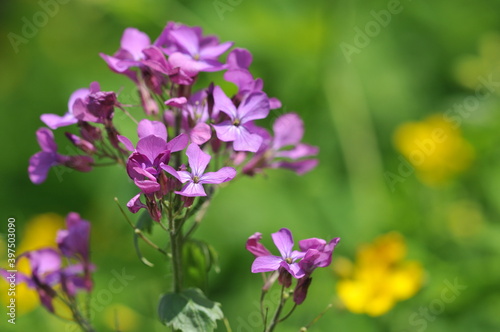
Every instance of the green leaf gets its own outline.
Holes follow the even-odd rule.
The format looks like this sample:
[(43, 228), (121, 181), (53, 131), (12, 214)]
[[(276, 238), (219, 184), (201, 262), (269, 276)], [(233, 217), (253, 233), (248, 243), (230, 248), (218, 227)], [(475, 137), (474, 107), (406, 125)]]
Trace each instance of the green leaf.
[(217, 326), (216, 321), (223, 318), (223, 314), (219, 303), (214, 302), (205, 297), (202, 291), (194, 288), (190, 288), (180, 293), (168, 293), (162, 296), (158, 308), (159, 316), (161, 322), (176, 329), (183, 331), (190, 331), (209, 332), (214, 330)]

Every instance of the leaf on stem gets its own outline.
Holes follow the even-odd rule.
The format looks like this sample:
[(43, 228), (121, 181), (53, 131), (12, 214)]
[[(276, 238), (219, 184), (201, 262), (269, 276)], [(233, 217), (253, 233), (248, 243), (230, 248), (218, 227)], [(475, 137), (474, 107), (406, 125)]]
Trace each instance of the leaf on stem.
[(224, 318), (219, 303), (214, 302), (205, 297), (202, 291), (194, 288), (190, 288), (180, 293), (168, 293), (163, 295), (158, 306), (160, 321), (166, 325), (182, 331), (205, 331), (209, 332), (214, 330), (217, 325), (216, 321)]

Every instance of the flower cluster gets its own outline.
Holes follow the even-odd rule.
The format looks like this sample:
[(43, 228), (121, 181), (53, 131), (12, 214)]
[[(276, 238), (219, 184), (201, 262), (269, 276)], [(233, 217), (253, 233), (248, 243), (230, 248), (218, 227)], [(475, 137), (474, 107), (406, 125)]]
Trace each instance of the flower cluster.
[(292, 283), (292, 277), (298, 280), (293, 295), (293, 301), (297, 304), (302, 304), (307, 295), (307, 292), (312, 280), (311, 275), (317, 267), (326, 267), (330, 265), (333, 251), (341, 238), (334, 238), (328, 242), (322, 239), (312, 238), (299, 241), (299, 245), (300, 251), (293, 250), (294, 242), (291, 231), (285, 227), (276, 232), (271, 234), (273, 240), (280, 253), (280, 256), (271, 255), (273, 254), (259, 242), (262, 236), (261, 233), (256, 233), (249, 237), (245, 248), (256, 257), (250, 270), (254, 273), (277, 271), (278, 275), (278, 282), (286, 288), (290, 287)]
[[(30, 288), (36, 290), (43, 306), (47, 308), (50, 312), (54, 312), (53, 299), (59, 295), (68, 303), (73, 303), (78, 291), (90, 292), (94, 286), (90, 274), (95, 268), (90, 259), (89, 243), (90, 235), (90, 223), (80, 218), (78, 214), (73, 212), (68, 214), (66, 221), (67, 229), (58, 230), (56, 238), (57, 249), (49, 247), (28, 251), (20, 255), (18, 259), (26, 258), (29, 262), (32, 272), (28, 274), (17, 272), (15, 276), (15, 283), (25, 283)], [(11, 273), (4, 269), (0, 269), (0, 275), (9, 280), (13, 279)]]
[[(62, 116), (54, 114), (43, 114), (40, 119), (50, 128), (39, 128), (37, 135), (41, 150), (30, 159), (29, 173), (31, 181), (37, 184), (44, 182), (51, 166), (61, 165), (85, 172), (100, 164), (96, 160), (122, 164), (140, 192), (126, 204), (133, 214), (145, 207), (154, 220), (159, 221), (167, 208), (166, 197), (170, 208), (175, 209), (174, 214), (182, 207), (190, 206), (196, 197), (211, 196), (215, 185), (232, 180), (238, 173), (252, 175), (270, 168), (288, 168), (302, 175), (316, 166), (317, 160), (312, 158), (319, 152), (317, 148), (301, 142), (304, 132), (303, 123), (297, 113), (277, 114), (273, 127), (273, 135), (258, 125), (257, 121), (268, 117), (271, 111), (282, 106), (278, 99), (268, 97), (263, 90), (263, 80), (254, 77), (249, 69), (253, 59), (251, 53), (245, 49), (235, 48), (228, 53), (224, 62), (220, 57), (233, 46), (232, 42), (221, 43), (216, 36), (204, 36), (200, 28), (169, 22), (158, 38), (154, 42), (144, 33), (134, 28), (128, 28), (124, 31), (119, 49), (112, 55), (99, 54), (113, 72), (124, 75), (134, 81), (146, 119), (136, 120), (135, 109), (118, 101), (118, 93), (102, 91), (98, 83), (94, 81), (88, 89), (80, 89), (71, 94), (67, 113)], [(238, 91), (229, 97), (219, 85), (212, 83), (208, 86), (194, 91), (197, 79), (202, 72), (224, 71), (223, 79), (236, 85)], [(52, 130), (75, 124), (79, 129), (79, 133), (66, 133), (67, 137), (81, 154), (74, 156), (59, 155)], [(120, 133), (114, 120), (115, 109), (120, 109), (137, 123), (138, 140), (136, 144)]]
[[(142, 108), (120, 101), (120, 94), (112, 91), (103, 91), (96, 81), (87, 88), (79, 89), (72, 94), (65, 115), (43, 114), (40, 119), (47, 125), (36, 132), (41, 151), (31, 157), (28, 170), (31, 181), (36, 184), (44, 183), (51, 168), (58, 165), (85, 172), (102, 165), (121, 164), (138, 193), (127, 202), (129, 212), (136, 213), (143, 209), (149, 220), (140, 218), (136, 226), (129, 220), (135, 235), (171, 260), (173, 292), (162, 295), (158, 306), (161, 321), (174, 329), (192, 330), (200, 328), (197, 315), (207, 316), (206, 305), (185, 311), (183, 307), (165, 309), (165, 303), (174, 306), (172, 298), (192, 298), (196, 304), (203, 293), (200, 289), (185, 289), (183, 258), (187, 251), (182, 247), (195, 242), (190, 238), (199, 224), (214, 193), (218, 186), (234, 179), (238, 174), (251, 176), (275, 168), (289, 169), (300, 175), (312, 170), (317, 164), (318, 147), (302, 143), (305, 125), (297, 113), (279, 113), (280, 101), (265, 94), (263, 80), (254, 77), (250, 70), (252, 55), (248, 50), (233, 47), (233, 42), (220, 42), (216, 36), (205, 36), (200, 28), (169, 22), (156, 40), (152, 41), (148, 35), (134, 28), (127, 28), (123, 33), (119, 49), (112, 55), (101, 53), (101, 57), (112, 71), (125, 76), (134, 83)], [(73, 213), (68, 218), (68, 230), (58, 233), (59, 250), (45, 249), (26, 254), (33, 268), (33, 275), (21, 278), (37, 289), (44, 305), (53, 312), (52, 300), (56, 293), (54, 285), (61, 285), (64, 294), (71, 300), (78, 289), (91, 290), (90, 272), (93, 268), (88, 259), (88, 226)], [(283, 229), (273, 236), (283, 257), (273, 256), (259, 244), (260, 234), (255, 234), (248, 244), (249, 250), (261, 253), (254, 264), (253, 272), (278, 270), (275, 274), (286, 288), (290, 288), (292, 276), (299, 279), (293, 299), (297, 305), (304, 301), (315, 268), (330, 265), (332, 251), (339, 239), (328, 242), (318, 239), (300, 241), (301, 252), (292, 252), (293, 240), (289, 230)], [(52, 130), (73, 125), (73, 130), (65, 133), (78, 155), (59, 154)], [(227, 94), (222, 88), (224, 82), (212, 82), (207, 86), (198, 86), (198, 76), (223, 70), (223, 79), (237, 87), (235, 94)], [(169, 236), (169, 250), (154, 243), (142, 232), (151, 233), (150, 220), (155, 221)], [(204, 330), (210, 331), (222, 317), (219, 305), (214, 302)], [(129, 120), (136, 124), (137, 138), (124, 136), (119, 122)], [(60, 256), (73, 257), (76, 253), (81, 262), (63, 268)], [(271, 133), (259, 123), (271, 115), (275, 119)], [(77, 323), (86, 331), (94, 331), (85, 319), (76, 316)], [(206, 252), (213, 250), (202, 241), (195, 241)], [(204, 276), (212, 265), (209, 261), (201, 267)], [(143, 262), (147, 261), (136, 246), (137, 252)], [(127, 117), (116, 117), (115, 112), (123, 112)]]

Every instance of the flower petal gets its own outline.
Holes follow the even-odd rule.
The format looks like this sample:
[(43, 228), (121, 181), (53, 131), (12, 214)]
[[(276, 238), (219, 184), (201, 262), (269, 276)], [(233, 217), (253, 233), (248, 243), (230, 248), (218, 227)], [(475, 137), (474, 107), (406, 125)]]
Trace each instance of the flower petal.
[(225, 113), (230, 116), (233, 121), (237, 116), (239, 114), (237, 113), (236, 108), (230, 98), (228, 98), (221, 88), (219, 86), (215, 86), (214, 89), (213, 93), (214, 103), (214, 111), (221, 111)]
[(214, 45), (206, 46), (201, 48), (199, 54), (201, 59), (213, 59), (215, 60), (233, 46), (234, 42), (225, 42), (225, 43)]
[(152, 135), (159, 137), (166, 141), (167, 139), (167, 130), (165, 126), (162, 122), (157, 121), (153, 121), (146, 119), (144, 119), (139, 122), (137, 131), (140, 139)]
[(118, 140), (124, 145), (126, 149), (130, 151), (134, 151), (134, 146), (132, 142), (126, 137), (121, 135), (117, 135)]
[(240, 48), (235, 48), (228, 54), (226, 62), (229, 66), (230, 69), (248, 69), (253, 60), (252, 58), (252, 54), (246, 49)]
[(236, 175), (237, 174), (235, 169), (231, 167), (224, 167), (219, 170), (215, 172), (209, 172), (202, 175), (199, 180), (199, 183), (204, 184), (217, 184), (229, 181), (233, 179)]
[(201, 183), (195, 183), (191, 181), (182, 188), (181, 191), (177, 191), (174, 193), (184, 196), (191, 197), (202, 196), (206, 196), (206, 193)]
[(213, 125), (214, 128), (217, 136), (221, 141), (228, 142), (234, 141), (236, 139), (238, 130), (237, 127), (232, 124), (232, 122), (228, 121), (224, 121), (220, 123)]
[(138, 188), (139, 187), (145, 194), (149, 194), (154, 193), (160, 190), (161, 188), (160, 184), (155, 181), (147, 180), (140, 180), (134, 179), (134, 182)]
[[(179, 174), (178, 173), (172, 166), (162, 163), (161, 162), (160, 167), (168, 173), (173, 176), (178, 180), (182, 182)], [(189, 179), (187, 180), (191, 179), (190, 174), (187, 172), (185, 172), (189, 174)], [(185, 182), (188, 180), (184, 181)]]
[(259, 149), (263, 141), (263, 139), (260, 135), (251, 133), (247, 130), (246, 126), (240, 126), (236, 127), (236, 139), (234, 140), (233, 147), (235, 151), (242, 151), (257, 152)]
[(36, 134), (39, 145), (41, 147), (42, 151), (49, 152), (56, 152), (57, 150), (57, 144), (55, 143), (54, 136), (51, 130), (47, 128), (41, 128), (37, 130)]
[(251, 270), (252, 273), (267, 272), (273, 271), (277, 270), (280, 266), (280, 264), (283, 260), (283, 258), (276, 256), (271, 255), (267, 256), (260, 256), (255, 259), (252, 265)]
[(266, 117), (269, 113), (270, 109), (269, 102), (268, 98), (266, 94), (262, 92), (255, 92), (248, 95), (242, 102), (238, 108), (238, 112), (240, 119), (242, 123), (258, 119), (262, 119)]
[(166, 149), (170, 151), (171, 152), (175, 152), (183, 150), (187, 145), (189, 141), (189, 136), (185, 134), (181, 134), (175, 137), (166, 144)]
[(260, 242), (262, 235), (261, 233), (257, 232), (250, 236), (246, 243), (246, 249), (256, 256), (256, 257), (263, 256), (271, 256), (271, 254), (267, 248), (262, 244)]
[(69, 112), (62, 116), (61, 116), (54, 114), (42, 114), (40, 118), (42, 122), (43, 122), (50, 128), (54, 130), (60, 127), (71, 125), (77, 123), (78, 121), (74, 116), (72, 113)]
[(29, 163), (28, 171), (30, 180), (35, 184), (39, 184), (43, 183), (46, 179), (49, 171), (51, 167), (58, 164), (56, 155), (52, 153), (42, 151), (37, 153), (30, 158)]
[(286, 150), (278, 151), (275, 155), (276, 157), (280, 158), (288, 158), (294, 160), (301, 158), (309, 157), (317, 155), (319, 151), (318, 147), (300, 143), (299, 144), (295, 146), (296, 147), (290, 150)]
[(154, 135), (150, 135), (139, 140), (136, 147), (137, 152), (147, 157), (152, 164), (155, 160), (158, 155), (166, 150), (167, 150), (167, 144), (165, 139), (159, 137)]
[(130, 212), (135, 213), (136, 213), (142, 208), (146, 208), (147, 206), (140, 201), (140, 199), (141, 193), (140, 193), (133, 197), (132, 197), (126, 205)]
[(192, 143), (187, 147), (186, 155), (188, 156), (189, 164), (191, 168), (193, 176), (201, 177), (207, 166), (210, 161), (211, 157), (210, 155), (202, 151), (197, 144)]
[(192, 142), (199, 145), (206, 143), (211, 137), (212, 131), (211, 133), (211, 128), (208, 124), (204, 123), (197, 123), (191, 130), (189, 134), (190, 137)]
[(200, 42), (201, 32), (200, 28), (196, 27), (191, 28), (186, 26), (181, 26), (176, 29), (172, 29), (170, 32), (170, 37), (186, 52), (193, 56), (199, 53), (199, 46)]
[(288, 264), (286, 261), (282, 261), (280, 266), (286, 269), (294, 278), (299, 279), (305, 276), (305, 271), (301, 268), (299, 264), (297, 263)]
[(304, 126), (303, 122), (299, 116), (295, 113), (289, 113), (283, 115), (276, 119), (273, 125), (274, 137), (274, 142), (273, 147), (277, 150), (285, 146), (290, 145), (294, 145), (298, 144), (301, 140), (303, 136), (304, 132)]
[(280, 253), (283, 258), (283, 259), (290, 258), (291, 256), (294, 243), (292, 234), (290, 230), (286, 228), (281, 228), (278, 232), (274, 233), (271, 234), (273, 241), (280, 252)]
[(142, 32), (135, 28), (127, 28), (124, 32), (121, 39), (121, 48), (127, 50), (132, 55), (134, 60), (138, 60), (142, 59), (143, 55), (142, 50), (146, 48), (151, 44), (149, 36), (143, 32)]

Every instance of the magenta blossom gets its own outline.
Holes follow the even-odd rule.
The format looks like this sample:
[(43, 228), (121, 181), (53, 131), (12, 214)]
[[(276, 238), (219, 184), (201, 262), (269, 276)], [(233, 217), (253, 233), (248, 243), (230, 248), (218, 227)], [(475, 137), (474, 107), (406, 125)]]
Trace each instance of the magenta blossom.
[(134, 152), (128, 157), (127, 168), (128, 174), (134, 181), (137, 186), (146, 194), (150, 194), (160, 190), (161, 186), (158, 181), (161, 171), (160, 165), (163, 163), (167, 164), (170, 158), (170, 153), (179, 151), (184, 149), (188, 142), (188, 135), (182, 134), (167, 142), (167, 130), (164, 124), (160, 122), (143, 119), (138, 126), (138, 132), (139, 140), (135, 148), (129, 139), (123, 136), (119, 136), (119, 140), (124, 144), (127, 149)]
[(280, 252), (281, 256), (265, 255), (256, 257), (252, 265), (251, 270), (254, 273), (275, 271), (282, 267), (291, 274), (295, 278), (300, 278), (305, 275), (305, 271), (302, 269), (297, 261), (301, 259), (305, 256), (305, 253), (299, 251), (293, 250), (294, 243), (291, 231), (286, 228), (282, 228), (277, 232), (272, 234), (273, 241)]
[(76, 124), (78, 120), (75, 116), (74, 108), (75, 102), (79, 99), (83, 99), (89, 95), (91, 89), (83, 88), (77, 90), (71, 94), (68, 104), (68, 110), (66, 114), (62, 116), (55, 114), (42, 114), (40, 118), (42, 122), (43, 122), (50, 128), (54, 130), (60, 127)]
[(340, 240), (340, 238), (335, 238), (327, 242), (322, 239), (312, 238), (299, 241), (299, 246), (302, 251), (307, 253), (306, 254), (303, 259), (298, 263), (305, 272), (305, 276), (298, 281), (294, 291), (294, 295), (293, 299), (296, 304), (301, 304), (305, 299), (312, 280), (311, 275), (317, 267), (328, 267), (331, 263), (333, 251)]
[[(252, 74), (248, 69), (253, 60), (251, 53), (248, 50), (240, 48), (235, 48), (227, 55), (227, 63), (228, 69), (224, 75), (224, 79), (235, 84), (238, 88), (238, 93), (233, 98), (236, 104), (238, 104), (248, 95), (253, 92), (259, 92), (263, 91), (263, 87), (264, 85), (262, 79), (254, 79)], [(270, 109), (276, 109), (281, 107), (281, 102), (276, 98), (269, 98), (269, 105)]]
[(176, 107), (182, 109), (182, 126), (186, 134), (189, 135), (191, 142), (201, 145), (207, 142), (211, 137), (212, 133), (212, 129), (207, 123), (209, 120), (207, 93), (207, 89), (205, 89), (197, 92), (190, 96), (189, 100), (184, 97), (171, 98), (164, 103), (167, 105)]
[(149, 36), (135, 28), (126, 28), (121, 38), (120, 49), (112, 56), (101, 53), (99, 54), (114, 72), (124, 74), (130, 77), (133, 81), (137, 82), (137, 76), (135, 72), (130, 70), (131, 67), (136, 67), (141, 65), (141, 62), (144, 58), (143, 50), (149, 47), (151, 44)]
[[(227, 42), (220, 44), (218, 38), (214, 36), (202, 36), (202, 29), (199, 27), (190, 27), (183, 25), (168, 25), (159, 38), (159, 39), (168, 46), (162, 49), (170, 56), (168, 60), (174, 68), (178, 67), (189, 76), (194, 77), (200, 72), (209, 72), (222, 70), (226, 67), (217, 60), (225, 52), (234, 44), (231, 42)], [(164, 45), (158, 45), (158, 40), (156, 43), (159, 47)]]
[(250, 94), (236, 107), (231, 100), (225, 94), (220, 87), (216, 86), (213, 93), (214, 99), (214, 110), (220, 111), (228, 115), (230, 119), (214, 125), (217, 136), (221, 141), (228, 142), (233, 142), (233, 147), (235, 151), (242, 151), (257, 152), (263, 140), (261, 136), (253, 132), (252, 127), (253, 120), (262, 119), (266, 117), (269, 113), (269, 101), (266, 94), (262, 92), (254, 92)]
[(246, 249), (252, 253), (255, 257), (264, 256), (270, 256), (271, 254), (267, 248), (259, 242), (261, 241), (262, 235), (262, 234), (258, 232), (249, 237), (246, 244)]
[(191, 143), (188, 147), (186, 152), (191, 170), (191, 172), (185, 171), (176, 171), (171, 166), (163, 164), (162, 167), (165, 171), (177, 178), (181, 183), (185, 183), (184, 187), (179, 191), (174, 192), (186, 197), (207, 196), (207, 195), (202, 184), (218, 184), (232, 180), (236, 175), (236, 170), (231, 167), (224, 167), (217, 171), (205, 173), (205, 170), (209, 163), (211, 158), (210, 155), (202, 151), (198, 145)]
[[(280, 252), (281, 256), (274, 256), (260, 243), (261, 237), (261, 233), (256, 233), (249, 237), (246, 244), (246, 249), (256, 257), (252, 265), (251, 271), (254, 273), (278, 271), (278, 282), (286, 287), (290, 287), (292, 283), (291, 277), (298, 279), (294, 292), (294, 302), (299, 305), (306, 299), (307, 292), (312, 280), (311, 275), (317, 267), (325, 267), (330, 265), (334, 248), (339, 242), (340, 238), (335, 238), (328, 242), (321, 239), (313, 238), (299, 241), (300, 251), (293, 251), (294, 244), (291, 232), (286, 227), (277, 232), (272, 234), (273, 241)], [(271, 276), (266, 282), (264, 288), (268, 289), (275, 279)]]
[[(95, 266), (90, 263), (89, 252), (90, 222), (81, 219), (77, 213), (69, 213), (66, 220), (68, 229), (64, 230), (59, 230), (57, 234), (57, 240), (59, 251), (52, 248), (44, 248), (26, 252), (20, 255), (18, 259), (28, 258), (32, 272), (28, 275), (19, 272), (15, 273), (15, 279), (17, 284), (22, 283), (26, 283), (28, 287), (36, 290), (40, 298), (42, 305), (52, 312), (54, 312), (52, 301), (56, 296), (58, 291), (65, 293), (65, 297), (71, 297), (75, 296), (78, 290), (91, 291), (93, 286), (90, 273), (95, 270)], [(0, 275), (8, 280), (12, 280), (13, 274), (4, 269), (0, 269)], [(68, 260), (62, 260), (64, 255)], [(69, 262), (63, 265), (64, 261)]]
[(92, 169), (93, 159), (88, 156), (68, 156), (57, 154), (57, 144), (55, 143), (53, 134), (51, 130), (47, 128), (39, 128), (36, 133), (38, 142), (42, 150), (31, 157), (29, 163), (28, 171), (30, 179), (34, 184), (39, 184), (45, 181), (51, 167), (61, 165), (83, 172), (87, 172)]
[(63, 255), (70, 258), (78, 258), (84, 262), (88, 262), (90, 258), (89, 253), (90, 226), (89, 222), (81, 218), (79, 214), (71, 211), (66, 218), (66, 225), (67, 229), (59, 230), (57, 233), (56, 242)]
[(297, 113), (288, 113), (279, 117), (273, 125), (274, 137), (272, 137), (264, 130), (260, 130), (259, 133), (263, 138), (264, 142), (258, 152), (248, 163), (243, 169), (243, 172), (250, 175), (260, 172), (265, 168), (283, 168), (290, 169), (301, 175), (306, 173), (314, 168), (318, 163), (317, 159), (309, 159), (318, 153), (318, 148), (301, 142), (304, 132), (304, 127), (303, 122)]

